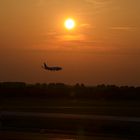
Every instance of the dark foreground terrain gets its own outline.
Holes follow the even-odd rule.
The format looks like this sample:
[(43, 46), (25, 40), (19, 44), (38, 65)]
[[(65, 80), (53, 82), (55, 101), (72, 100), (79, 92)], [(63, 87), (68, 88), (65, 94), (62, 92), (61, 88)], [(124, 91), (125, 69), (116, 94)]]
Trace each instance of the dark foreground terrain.
[(2, 83), (0, 87), (0, 139), (5, 140), (71, 140), (125, 140), (129, 140), (140, 139), (140, 107), (139, 88), (129, 87), (103, 86), (105, 85), (94, 87), (85, 87), (84, 85), (68, 86), (61, 84), (39, 85), (41, 84), (33, 85), (26, 85), (23, 83)]

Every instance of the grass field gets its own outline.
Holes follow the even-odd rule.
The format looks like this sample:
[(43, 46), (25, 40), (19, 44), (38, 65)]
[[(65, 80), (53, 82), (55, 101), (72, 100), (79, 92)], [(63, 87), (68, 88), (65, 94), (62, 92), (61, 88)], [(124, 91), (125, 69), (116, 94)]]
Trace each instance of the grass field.
[(139, 113), (140, 107), (140, 102), (138, 101), (113, 101), (97, 100), (99, 101), (93, 100), (56, 100), (38, 99), (12, 98), (10, 99), (6, 99), (1, 101), (0, 104), (0, 110), (3, 111), (16, 111), (35, 112), (54, 113), (62, 113), (79, 114), (87, 114), (104, 115), (123, 116), (140, 117), (140, 111)]

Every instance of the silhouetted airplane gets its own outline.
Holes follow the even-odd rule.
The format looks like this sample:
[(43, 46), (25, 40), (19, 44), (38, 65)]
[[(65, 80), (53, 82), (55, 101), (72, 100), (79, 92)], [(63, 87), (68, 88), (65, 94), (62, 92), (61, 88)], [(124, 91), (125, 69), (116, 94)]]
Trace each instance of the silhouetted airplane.
[(50, 67), (45, 64), (47, 63), (44, 63), (44, 66), (42, 66), (43, 69), (53, 71), (57, 71), (62, 70), (62, 68), (57, 66), (53, 67)]

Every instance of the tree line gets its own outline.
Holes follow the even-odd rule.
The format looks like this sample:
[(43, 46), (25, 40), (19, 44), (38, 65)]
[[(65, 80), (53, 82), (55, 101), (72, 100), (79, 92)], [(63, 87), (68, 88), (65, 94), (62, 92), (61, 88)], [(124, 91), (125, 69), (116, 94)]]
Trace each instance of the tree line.
[(140, 100), (140, 87), (126, 86), (107, 85), (101, 84), (103, 85), (89, 86), (85, 86), (84, 84), (80, 84), (78, 83), (74, 85), (67, 85), (63, 83), (53, 83), (45, 84), (47, 83), (40, 84), (42, 83), (31, 84), (27, 84), (23, 82), (1, 82), (0, 85), (0, 98), (10, 98), (14, 97), (29, 98), (37, 98), (56, 99), (74, 99), (101, 100)]

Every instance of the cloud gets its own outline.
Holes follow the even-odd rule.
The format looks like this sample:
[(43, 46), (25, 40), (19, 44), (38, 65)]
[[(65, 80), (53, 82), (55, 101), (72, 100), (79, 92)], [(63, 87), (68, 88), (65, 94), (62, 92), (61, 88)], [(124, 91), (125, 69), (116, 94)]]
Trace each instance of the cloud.
[(110, 27), (111, 30), (117, 30), (130, 31), (135, 31), (136, 29), (136, 27), (133, 27), (129, 26), (131, 27), (127, 26), (113, 26), (115, 27)]
[(89, 24), (85, 23), (81, 24), (78, 26), (82, 28), (87, 28), (85, 29), (90, 28), (95, 28), (93, 27)]
[[(82, 33), (70, 33), (72, 34), (64, 33), (53, 32), (49, 32), (45, 35), (44, 34), (43, 40), (40, 42), (39, 46), (43, 46), (41, 48), (45, 50), (65, 51), (72, 51), (73, 49), (75, 50), (79, 50), (83, 51), (86, 50), (90, 50), (99, 43), (95, 40), (93, 40), (86, 35)], [(88, 25), (84, 25), (82, 26), (86, 26)]]
[(113, 1), (110, 0), (84, 0), (90, 4), (98, 5), (102, 5), (107, 4)]
[(88, 6), (89, 4), (91, 8), (89, 8), (90, 10), (91, 11), (87, 14), (92, 15), (90, 14), (94, 15), (93, 14), (95, 15), (98, 14), (106, 9), (108, 9), (109, 6), (110, 8), (113, 2), (113, 0), (84, 0), (84, 2), (88, 4)]

